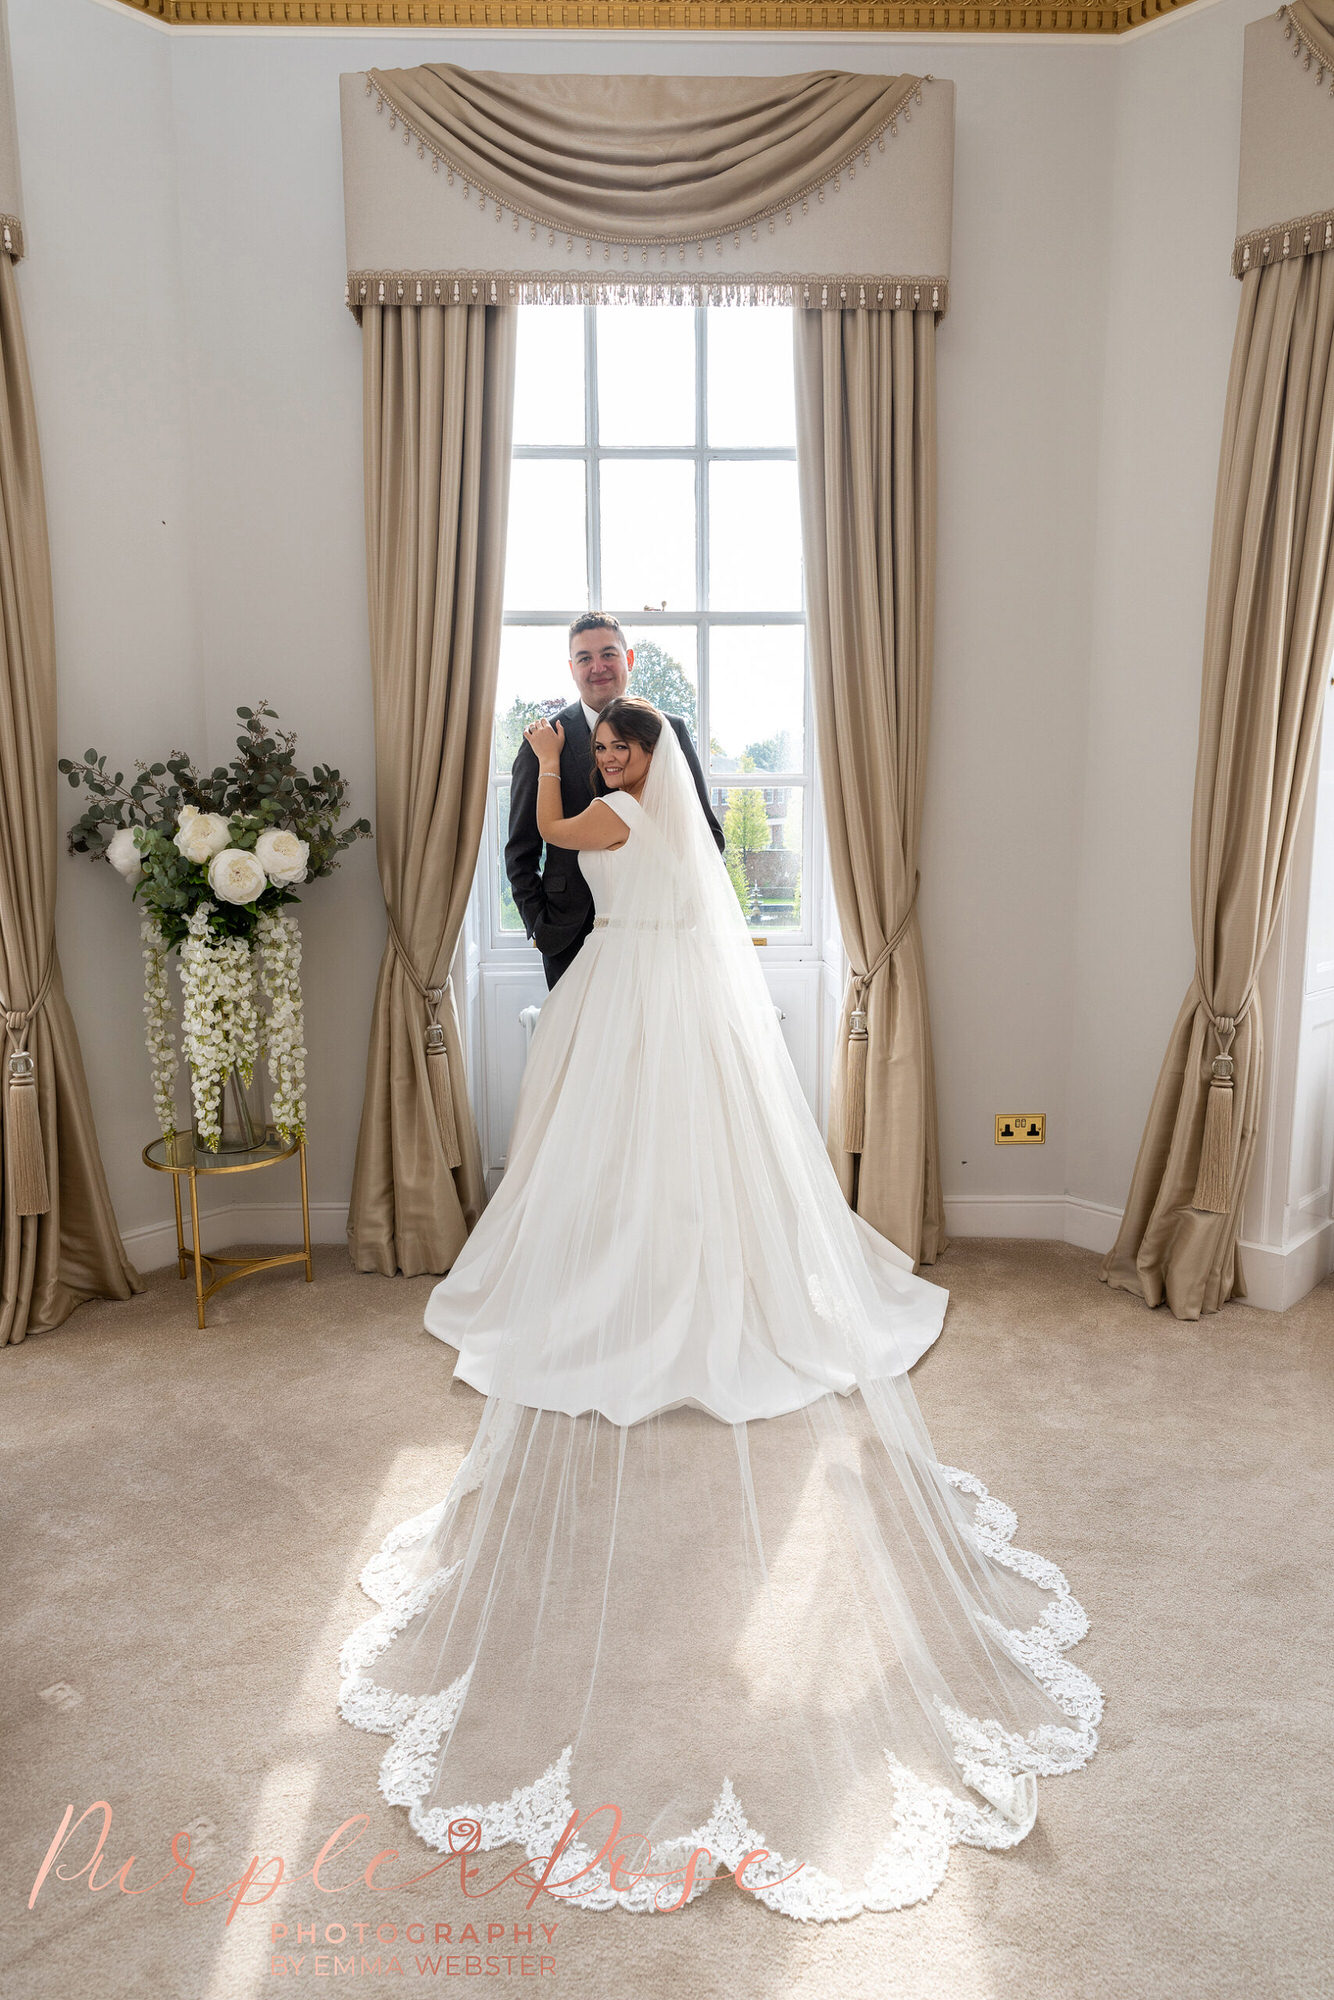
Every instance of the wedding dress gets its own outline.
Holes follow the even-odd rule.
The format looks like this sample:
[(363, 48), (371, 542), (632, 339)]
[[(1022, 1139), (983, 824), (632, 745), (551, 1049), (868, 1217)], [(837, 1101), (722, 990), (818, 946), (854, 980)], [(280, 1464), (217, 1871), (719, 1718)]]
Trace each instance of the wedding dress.
[(726, 1870), (777, 1912), (815, 1920), (899, 1908), (932, 1894), (955, 1843), (1012, 1848), (1034, 1825), (1037, 1777), (1073, 1771), (1094, 1754), (1102, 1697), (1067, 1654), (1088, 1623), (1056, 1566), (1012, 1545), (1016, 1517), (973, 1476), (938, 1463), (906, 1374), (939, 1333), (948, 1295), (847, 1207), (790, 1063), (731, 882), (710, 838), (672, 729), (663, 729), (640, 800), (609, 795), (628, 832), (620, 849), (579, 853), (598, 910), (592, 935), (545, 1002), (527, 1058), (504, 1180), (426, 1312), (426, 1328), (458, 1350), (454, 1375), (486, 1395), (474, 1444), (443, 1500), (391, 1533), (360, 1579), (379, 1609), (343, 1646), (340, 1710), (356, 1726), (390, 1735), (380, 1787), (434, 1850), (512, 1848), (507, 1866), (559, 1855), (547, 1887), (583, 1908), (681, 1908)]

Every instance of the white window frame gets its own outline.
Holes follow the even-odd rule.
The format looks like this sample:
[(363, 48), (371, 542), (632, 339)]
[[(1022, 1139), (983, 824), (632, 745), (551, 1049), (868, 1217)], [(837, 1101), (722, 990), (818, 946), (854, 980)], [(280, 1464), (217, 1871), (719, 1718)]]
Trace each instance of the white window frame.
[[(708, 352), (708, 308), (694, 307), (695, 367), (695, 433), (693, 445), (605, 447), (599, 439), (596, 307), (571, 307), (584, 315), (585, 436), (582, 446), (514, 446), (514, 458), (582, 462), (584, 466), (589, 608), (611, 609), (639, 633), (693, 626), (697, 635), (696, 676), (701, 758), (709, 794), (732, 789), (799, 789), (802, 793), (801, 927), (751, 935), (769, 963), (818, 963), (823, 955), (826, 860), (814, 747), (814, 721), (808, 647), (805, 658), (802, 768), (789, 772), (712, 773), (708, 768), (709, 717), (709, 626), (806, 625), (805, 611), (709, 611), (709, 467), (716, 461), (796, 462), (795, 446), (743, 448), (710, 445), (707, 440)], [(600, 462), (683, 459), (694, 463), (696, 507), (696, 608), (632, 614), (601, 603)], [(523, 932), (501, 929), (500, 871), (507, 828), (501, 824), (500, 800), (510, 781), (509, 770), (496, 771), (493, 754), (476, 894), (476, 927), (483, 963), (514, 964), (514, 954), (532, 949)], [(552, 627), (553, 649), (561, 649), (573, 607), (504, 612), (505, 626)]]

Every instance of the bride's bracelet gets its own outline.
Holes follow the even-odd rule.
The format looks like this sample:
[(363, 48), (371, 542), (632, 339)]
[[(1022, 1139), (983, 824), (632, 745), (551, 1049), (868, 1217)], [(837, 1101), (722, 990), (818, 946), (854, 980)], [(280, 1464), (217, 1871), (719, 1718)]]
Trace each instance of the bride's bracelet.
[(551, 778), (559, 780), (560, 774), (558, 771), (541, 771), (539, 774), (539, 780), (546, 778)]

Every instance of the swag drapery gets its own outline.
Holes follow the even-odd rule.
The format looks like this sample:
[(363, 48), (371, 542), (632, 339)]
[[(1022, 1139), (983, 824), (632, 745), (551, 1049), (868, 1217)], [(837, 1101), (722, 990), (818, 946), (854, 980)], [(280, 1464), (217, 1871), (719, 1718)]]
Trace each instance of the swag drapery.
[(1265, 1067), (1258, 973), (1274, 930), (1316, 750), (1334, 635), (1334, 96), (1334, 10), (1334, 0), (1293, 4), (1247, 29), (1238, 232), (1232, 268), (1243, 286), (1225, 408), (1208, 591), (1191, 847), (1191, 907), (1197, 967), (1173, 1031), (1152, 1100), (1117, 1241), (1100, 1268), (1104, 1279), (1190, 1320), (1246, 1293), (1237, 1238), (1258, 1127)]
[(382, 877), (391, 927), (376, 1003), (349, 1229), (356, 1264), (381, 1271), (445, 1271), (481, 1198), (477, 1143), (450, 996), (432, 1013), (461, 924), (481, 832), (499, 644), (515, 309), (521, 301), (783, 302), (798, 308), (799, 454), (813, 668), (839, 912), (853, 972), (838, 1060), (831, 1149), (857, 1209), (921, 1262), (943, 1249), (929, 1026), (914, 890), (931, 667), (935, 460), (933, 331), (948, 302), (953, 86), (930, 78), (822, 73), (774, 78), (504, 76), (433, 65), (341, 79), (349, 304), (361, 320), (365, 352), (367, 521)]
[(0, 7), (0, 1142), (0, 1346), (59, 1326), (79, 1304), (93, 1297), (127, 1298), (142, 1286), (121, 1244), (107, 1191), (75, 1026), (64, 994), (54, 940), (56, 861), (56, 694), (51, 579), (37, 428), (14, 264), (24, 252), (4, 12)]

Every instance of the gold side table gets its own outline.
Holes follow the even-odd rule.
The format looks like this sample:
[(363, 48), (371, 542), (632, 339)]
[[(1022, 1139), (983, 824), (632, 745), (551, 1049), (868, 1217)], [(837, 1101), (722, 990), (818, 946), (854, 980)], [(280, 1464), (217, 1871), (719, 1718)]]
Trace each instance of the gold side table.
[[(288, 1263), (304, 1263), (307, 1283), (313, 1280), (305, 1142), (281, 1140), (270, 1126), (263, 1141), (249, 1150), (225, 1153), (196, 1148), (190, 1132), (179, 1133), (170, 1141), (160, 1136), (143, 1149), (142, 1158), (149, 1168), (172, 1175), (178, 1257), (178, 1276), (186, 1278), (188, 1256), (193, 1262), (199, 1329), (206, 1328), (206, 1303), (222, 1286), (259, 1271)], [(198, 1178), (259, 1170), (295, 1156), (299, 1159), (304, 1249), (261, 1258), (241, 1258), (203, 1253), (200, 1247)], [(188, 1179), (192, 1240), (187, 1244), (184, 1237), (181, 1180)], [(205, 1284), (204, 1266), (208, 1266), (208, 1280)], [(216, 1267), (230, 1267), (215, 1275)]]

